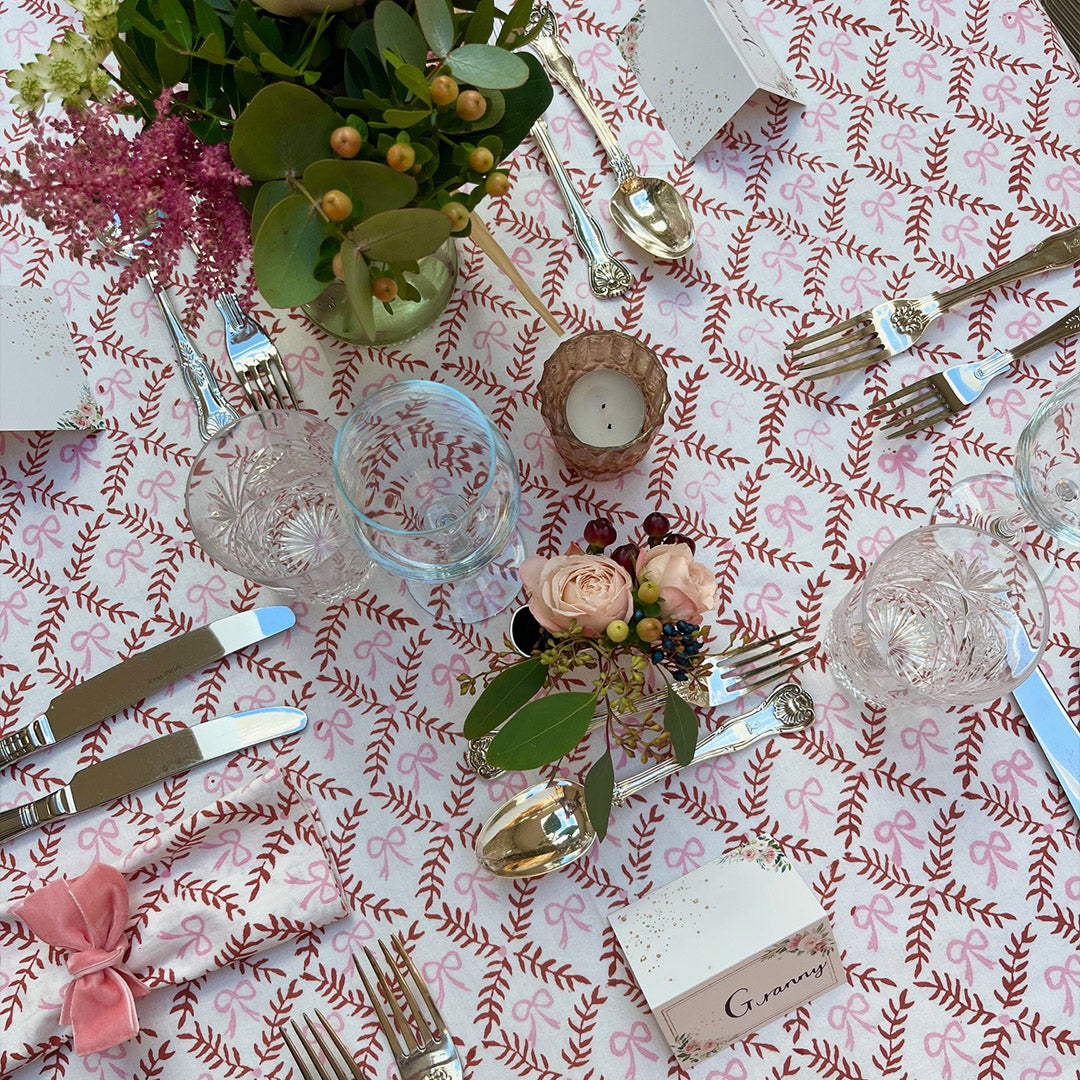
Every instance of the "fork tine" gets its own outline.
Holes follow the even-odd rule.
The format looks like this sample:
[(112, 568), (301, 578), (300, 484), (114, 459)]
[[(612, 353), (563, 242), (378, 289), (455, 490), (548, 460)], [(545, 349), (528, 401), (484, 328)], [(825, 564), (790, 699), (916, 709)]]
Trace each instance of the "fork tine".
[(880, 346), (868, 353), (865, 352), (858, 358), (835, 367), (829, 368), (822, 367), (815, 370), (806, 371), (801, 373), (803, 380), (812, 381), (866, 368), (879, 361), (887, 359), (892, 355)]
[(301, 407), (292, 382), (290, 374), (280, 354), (275, 350), (269, 358), (268, 363), (279, 381), (283, 384), (294, 408), (300, 409)]
[[(356, 957), (353, 957), (354, 964), (361, 978), (369, 999), (375, 1011), (381, 1029), (390, 1047), (392, 1054), (396, 1060), (400, 1060), (404, 1052), (401, 1048), (392, 1026), (383, 1010), (378, 997), (375, 993), (365, 975)], [(365, 951), (371, 960), (370, 954), (365, 947)]]
[(874, 401), (866, 411), (874, 411), (888, 404), (919, 393), (924, 390), (934, 390), (928, 379), (921, 379), (904, 386), (889, 394)]
[[(811, 644), (804, 648), (792, 653), (774, 654), (763, 658), (769, 661), (737, 672), (734, 676), (745, 686), (751, 687), (757, 685), (762, 681), (772, 681), (777, 675), (767, 674), (801, 657), (806, 657), (797, 666), (801, 666), (810, 658), (809, 654), (814, 651), (815, 646)], [(763, 676), (763, 680), (757, 677)]]
[(401, 1008), (385, 975), (370, 950), (366, 946), (364, 951), (375, 974), (379, 985), (394, 1017), (399, 1035), (405, 1043), (408, 1051), (413, 1054), (419, 1047), (412, 1029)]
[(286, 399), (281, 390), (275, 368), (269, 359), (259, 362), (256, 366), (273, 393), (276, 407), (283, 409), (287, 407)]
[[(800, 363), (804, 366), (814, 366), (807, 363), (808, 358), (863, 342), (873, 342), (876, 338), (876, 329), (870, 325), (843, 334), (825, 343), (810, 349), (803, 349), (792, 353), (792, 359)], [(815, 362), (822, 363), (823, 359)]]
[(946, 404), (939, 394), (936, 393), (932, 396), (922, 400), (916, 406), (909, 410), (899, 410), (891, 416), (886, 427), (894, 428), (900, 425), (906, 426), (917, 420), (921, 420), (925, 416), (949, 411)]
[(879, 416), (879, 421), (883, 429), (887, 429), (905, 421), (905, 417), (910, 418), (911, 412), (922, 412), (928, 407), (935, 407), (941, 404), (941, 396), (934, 390), (928, 387), (928, 391), (908, 401), (904, 401), (881, 412)]
[(427, 985), (406, 949), (400, 935), (393, 935), (392, 940), (402, 957), (408, 969), (428, 1008), (436, 1026), (433, 1033), (436, 1037), (447, 1033), (446, 1025)]
[(888, 357), (887, 353), (879, 338), (875, 335), (856, 346), (839, 353), (829, 355), (800, 366), (800, 371), (804, 378), (813, 379), (827, 377), (851, 370), (867, 367), (878, 359)]
[(233, 367), (238, 382), (242, 389), (248, 402), (254, 411), (259, 411), (260, 405), (252, 390), (251, 381), (246, 372), (238, 368)]
[(250, 368), (250, 375), (258, 389), (267, 409), (274, 409), (278, 406), (275, 399), (276, 395), (272, 382), (260, 365), (256, 364)]
[[(412, 1016), (413, 1023), (420, 1031), (423, 1043), (427, 1043), (431, 1039), (436, 1037), (437, 1033), (431, 1030), (430, 1022), (423, 1014), (405, 979), (400, 967), (384, 942), (380, 941), (380, 948), (387, 962), (390, 966), (396, 981), (405, 999)], [(396, 937), (392, 937), (392, 941), (397, 945)]]
[(820, 340), (826, 337), (843, 331), (862, 321), (868, 320), (869, 312), (863, 312), (844, 321), (791, 342), (789, 346), (789, 351)]
[[(322, 1025), (324, 1031), (339, 1052), (342, 1059), (352, 1074), (354, 1080), (365, 1080), (363, 1076), (355, 1062), (352, 1055), (347, 1049), (324, 1015), (316, 1008), (315, 1013)], [(317, 1028), (312, 1023), (306, 1012), (304, 1016), (309, 1028), (321, 1047), (328, 1063), (334, 1062), (330, 1049)], [(335, 1071), (340, 1080), (348, 1080), (336, 1066)]]
[(951, 410), (943, 406), (939, 411), (917, 422), (912, 423), (903, 429), (891, 432), (887, 437), (891, 439), (903, 437), (910, 434), (934, 425), (941, 420), (946, 419), (952, 414)]
[(787, 648), (799, 642), (799, 636), (803, 632), (801, 627), (793, 627), (763, 639), (751, 641), (726, 652), (716, 660), (722, 666), (720, 670), (725, 673), (733, 670), (744, 664), (751, 663), (762, 656)]
[[(295, 1020), (291, 1021), (294, 1032), (302, 1047), (306, 1050), (315, 1069), (318, 1073), (320, 1080), (331, 1080), (331, 1078), (301, 1032)], [(286, 1029), (282, 1027), (282, 1036), (304, 1080), (315, 1080), (309, 1070), (296, 1047), (290, 1038)]]

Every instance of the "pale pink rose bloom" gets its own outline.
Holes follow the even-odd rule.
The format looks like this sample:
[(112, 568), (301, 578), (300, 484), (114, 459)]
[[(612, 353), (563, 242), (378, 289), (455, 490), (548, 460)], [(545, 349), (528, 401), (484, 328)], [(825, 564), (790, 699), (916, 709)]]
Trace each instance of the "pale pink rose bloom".
[(548, 630), (556, 633), (565, 632), (573, 619), (589, 636), (599, 636), (614, 619), (629, 620), (633, 613), (633, 584), (628, 574), (614, 561), (602, 555), (572, 554), (546, 559), (535, 555), (527, 559), (520, 566), (519, 575), (530, 594), (530, 610), (539, 623)]
[(648, 579), (659, 587), (661, 614), (664, 619), (700, 623), (703, 614), (716, 610), (718, 602), (718, 589), (715, 577), (703, 564), (693, 561), (689, 545), (678, 543), (644, 548), (640, 551), (637, 566), (638, 582)]

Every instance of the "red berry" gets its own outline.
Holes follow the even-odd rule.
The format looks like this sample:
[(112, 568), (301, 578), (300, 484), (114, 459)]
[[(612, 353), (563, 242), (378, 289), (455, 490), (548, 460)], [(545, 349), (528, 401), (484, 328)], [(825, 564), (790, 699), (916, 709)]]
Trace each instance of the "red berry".
[(607, 518), (599, 518), (591, 520), (584, 528), (584, 538), (588, 545), (603, 549), (615, 542), (617, 533), (613, 525)]
[(672, 544), (680, 543), (688, 546), (692, 556), (696, 551), (696, 545), (694, 540), (684, 534), (676, 533), (670, 533), (665, 538), (665, 543)]
[(638, 553), (637, 546), (627, 543), (616, 548), (610, 553), (610, 557), (614, 561), (629, 574), (632, 580), (635, 578)]
[(657, 512), (652, 512), (644, 519), (643, 526), (646, 535), (653, 539), (661, 539), (668, 535), (670, 528), (670, 523), (668, 519), (664, 514)]

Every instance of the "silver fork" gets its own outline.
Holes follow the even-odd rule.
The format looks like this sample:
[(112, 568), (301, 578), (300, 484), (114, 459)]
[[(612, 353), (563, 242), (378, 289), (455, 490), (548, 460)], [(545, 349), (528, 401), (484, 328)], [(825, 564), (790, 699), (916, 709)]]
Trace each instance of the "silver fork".
[(799, 364), (802, 377), (808, 380), (818, 379), (865, 367), (904, 352), (920, 339), (930, 322), (982, 292), (1025, 276), (1070, 265), (1080, 258), (1080, 226), (1046, 238), (1027, 253), (973, 280), (941, 293), (933, 292), (920, 298), (889, 300), (834, 326), (796, 340), (789, 345), (792, 360)]
[(304, 1080), (315, 1080), (315, 1074), (322, 1080), (348, 1080), (348, 1076), (332, 1053), (331, 1044), (336, 1048), (354, 1080), (365, 1080), (364, 1076), (336, 1033), (319, 1010), (314, 1010), (328, 1039), (324, 1037), (309, 1015), (305, 1013), (304, 1020), (319, 1046), (325, 1058), (325, 1068), (319, 1057), (319, 1053), (304, 1036), (298, 1024), (293, 1020), (291, 1024), (296, 1040), (307, 1055), (314, 1074), (288, 1033), (287, 1029), (282, 1028), (282, 1036)]
[[(392, 935), (391, 942), (400, 958), (400, 964), (383, 941), (378, 942), (382, 953), (410, 1013), (408, 1019), (400, 1006), (389, 980), (368, 948), (363, 949), (394, 1020), (392, 1024), (355, 956), (353, 960), (398, 1067), (402, 1080), (461, 1080), (464, 1072), (451, 1036), (429, 990), (406, 950), (400, 936)], [(409, 986), (405, 973), (409, 975), (428, 1009), (427, 1016), (422, 1012)]]
[(953, 366), (904, 387), (871, 404), (867, 413), (880, 412), (881, 429), (889, 432), (888, 438), (898, 438), (930, 426), (967, 408), (982, 394), (992, 380), (1010, 368), (1021, 358), (1039, 347), (1080, 332), (1080, 306), (1060, 319), (1010, 350), (996, 350), (986, 358)]
[[(727, 704), (754, 690), (788, 677), (811, 660), (814, 649), (800, 627), (793, 627), (778, 634), (731, 649), (712, 662), (712, 669), (707, 680), (672, 684), (681, 697), (692, 705), (705, 708)], [(487, 750), (495, 736), (493, 731), (470, 742), (466, 755), (468, 766), (484, 779), (494, 779), (506, 771), (486, 761)], [(642, 697), (635, 703), (634, 714), (663, 705), (669, 691), (665, 689)], [(605, 725), (607, 721), (607, 709), (599, 709), (586, 728), (586, 734)]]
[(227, 353), (237, 378), (249, 402), (254, 409), (287, 408), (286, 394), (294, 409), (300, 407), (291, 379), (278, 350), (257, 322), (242, 308), (236, 295), (230, 292), (222, 292), (214, 300), (224, 320)]

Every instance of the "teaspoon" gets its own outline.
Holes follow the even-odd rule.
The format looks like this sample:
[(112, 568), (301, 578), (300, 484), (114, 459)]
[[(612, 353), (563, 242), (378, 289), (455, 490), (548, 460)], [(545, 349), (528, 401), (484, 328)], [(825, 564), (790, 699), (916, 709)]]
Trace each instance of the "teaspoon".
[(612, 220), (627, 237), (645, 251), (659, 259), (680, 259), (694, 247), (695, 227), (688, 208), (681, 194), (665, 179), (641, 176), (619, 144), (613, 132), (587, 93), (573, 60), (561, 42), (559, 22), (549, 6), (543, 5), (536, 9), (529, 26), (542, 22), (542, 29), (530, 43), (549, 74), (561, 84), (580, 109), (605, 151), (618, 183), (609, 205)]
[[(479, 865), (496, 876), (516, 878), (541, 876), (568, 865), (585, 855), (596, 840), (597, 832), (588, 815), (584, 787), (575, 780), (557, 779), (532, 786), (509, 799), (494, 812), (478, 833), (475, 848)], [(700, 740), (690, 765), (744, 749), (756, 741), (775, 734), (801, 732), (813, 723), (815, 714), (812, 696), (790, 682), (780, 687), (761, 706), (744, 716), (733, 718)], [(618, 807), (644, 787), (682, 768), (677, 761), (667, 760), (615, 784), (612, 803)]]

